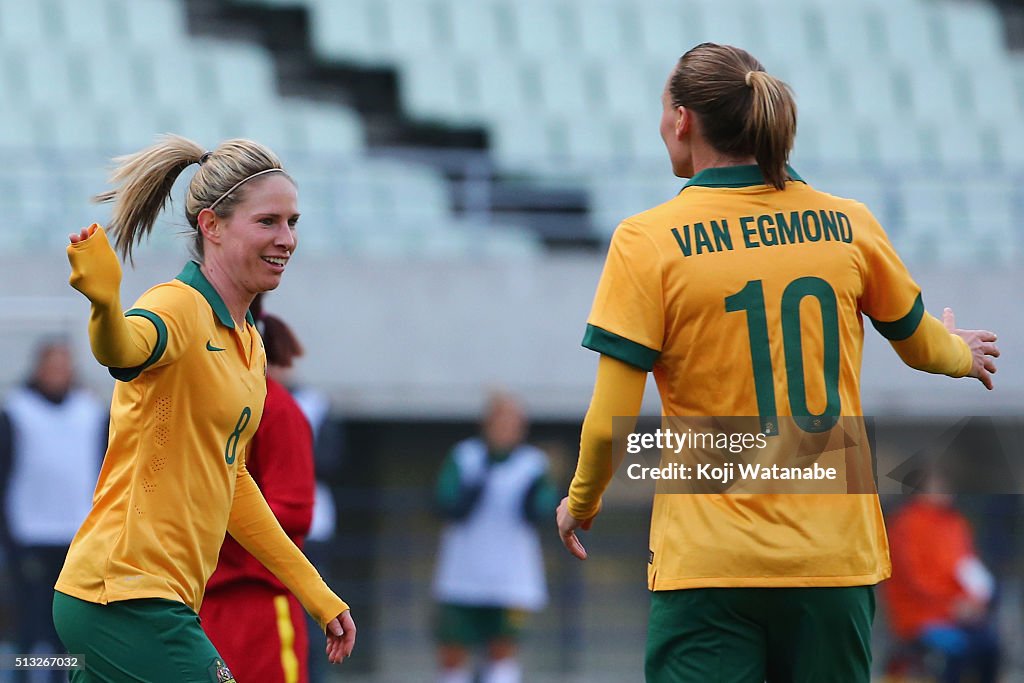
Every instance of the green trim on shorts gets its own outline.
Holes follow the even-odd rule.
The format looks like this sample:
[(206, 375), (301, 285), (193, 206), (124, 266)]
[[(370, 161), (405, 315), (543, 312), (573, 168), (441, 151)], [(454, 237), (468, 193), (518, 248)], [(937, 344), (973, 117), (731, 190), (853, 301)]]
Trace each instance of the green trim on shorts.
[(157, 598), (136, 599), (113, 602), (104, 605), (86, 601), (55, 591), (53, 607), (54, 626), (68, 652), (83, 655), (85, 667), (71, 672), (71, 683), (235, 683), (234, 678), (201, 627), (198, 615), (183, 603)]
[(508, 640), (517, 641), (525, 623), (527, 611), (495, 606), (474, 606), (446, 603), (438, 605), (437, 638), (442, 645), (460, 645), (468, 647), (482, 645), (498, 640)]
[(869, 683), (871, 679), (871, 626), (875, 611), (874, 586), (808, 588), (708, 588), (652, 592), (645, 663), (646, 683), (727, 683), (770, 680), (798, 683)]

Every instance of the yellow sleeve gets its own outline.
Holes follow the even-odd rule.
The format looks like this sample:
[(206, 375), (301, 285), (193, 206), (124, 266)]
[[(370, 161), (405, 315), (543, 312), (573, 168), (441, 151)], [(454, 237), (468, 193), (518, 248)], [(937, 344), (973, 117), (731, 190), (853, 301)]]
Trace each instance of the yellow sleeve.
[(891, 344), (905, 364), (922, 371), (958, 377), (966, 376), (972, 367), (973, 361), (970, 349), (965, 340), (957, 335), (951, 334), (940, 320), (925, 312), (920, 323), (911, 336), (901, 340), (890, 340)]
[(236, 476), (236, 487), (227, 531), (251, 554), (272, 572), (299, 600), (324, 631), (327, 624), (350, 607), (331, 591), (313, 566), (283, 530), (244, 464), (240, 461)]
[(583, 342), (583, 346), (648, 371), (652, 369), (663, 346), (665, 326), (661, 258), (654, 243), (641, 229), (627, 221), (622, 223), (614, 233), (601, 277), (598, 285)]
[(882, 228), (874, 222), (875, 235), (865, 252), (864, 290), (860, 302), (861, 310), (868, 316), (876, 330), (886, 338), (906, 364), (918, 370), (957, 377), (965, 376), (972, 367), (971, 352), (962, 338), (947, 331), (941, 322), (926, 312), (920, 288), (911, 276)]
[(632, 430), (641, 407), (647, 375), (646, 371), (607, 355), (600, 357), (593, 396), (582, 428), (579, 460), (569, 491), (569, 513), (577, 519), (583, 520), (593, 518), (600, 509), (602, 495), (607, 488), (622, 456), (617, 450), (613, 441), (613, 418), (618, 418), (615, 422), (615, 436), (621, 439)]
[(101, 364), (110, 368), (130, 368), (144, 365), (158, 345), (158, 331), (154, 325), (138, 316), (125, 317), (121, 312), (120, 295), (121, 268), (102, 227), (94, 225), (87, 239), (68, 246), (67, 251), (72, 270), (69, 280), (71, 286), (85, 295), (91, 302), (89, 329), (90, 344), (94, 355)]
[(108, 368), (114, 378), (123, 381), (131, 381), (148, 368), (160, 367), (178, 359), (192, 341), (191, 334), (197, 315), (196, 298), (188, 293), (187, 289), (166, 283), (153, 287), (139, 298), (131, 309), (122, 313), (120, 295), (121, 267), (102, 227), (93, 225), (88, 239), (68, 246), (67, 252), (72, 268), (70, 284), (88, 298), (92, 304), (89, 326), (91, 348), (98, 361)]

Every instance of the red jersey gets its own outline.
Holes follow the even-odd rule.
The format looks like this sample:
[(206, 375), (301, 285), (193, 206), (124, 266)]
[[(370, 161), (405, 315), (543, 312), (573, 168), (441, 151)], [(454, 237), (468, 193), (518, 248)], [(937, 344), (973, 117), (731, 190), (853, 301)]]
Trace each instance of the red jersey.
[[(245, 464), (284, 530), (300, 549), (311, 525), (314, 501), (314, 467), (312, 431), (307, 418), (290, 394), (282, 385), (268, 378), (266, 400), (262, 419), (246, 455)], [(247, 583), (261, 583), (284, 592), (288, 591), (277, 578), (228, 535), (221, 549), (217, 567), (207, 584), (207, 600), (219, 588)]]

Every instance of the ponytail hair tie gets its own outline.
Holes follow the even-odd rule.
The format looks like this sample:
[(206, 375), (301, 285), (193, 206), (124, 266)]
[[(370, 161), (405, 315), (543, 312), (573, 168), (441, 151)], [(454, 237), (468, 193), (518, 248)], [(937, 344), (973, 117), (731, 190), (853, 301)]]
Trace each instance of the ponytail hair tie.
[(205, 151), (200, 157), (198, 163), (201, 167), (212, 155), (212, 151)]

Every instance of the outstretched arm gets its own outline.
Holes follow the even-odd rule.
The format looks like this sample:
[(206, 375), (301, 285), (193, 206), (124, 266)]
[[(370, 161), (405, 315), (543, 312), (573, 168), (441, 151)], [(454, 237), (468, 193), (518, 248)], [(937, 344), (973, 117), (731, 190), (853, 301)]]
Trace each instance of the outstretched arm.
[[(579, 461), (567, 497), (562, 500), (556, 513), (559, 532), (563, 543), (570, 552), (579, 559), (586, 559), (587, 554), (574, 531), (579, 528), (588, 530), (601, 505), (601, 497), (609, 484), (618, 463), (613, 446), (613, 417), (635, 419), (641, 408), (647, 371), (602, 353), (600, 358), (594, 392), (582, 429)], [(621, 424), (624, 430), (631, 431), (632, 424)]]
[(134, 368), (144, 365), (151, 357), (158, 344), (158, 332), (152, 321), (142, 316), (125, 316), (122, 311), (120, 297), (121, 267), (102, 227), (94, 224), (78, 233), (69, 235), (70, 243), (66, 250), (72, 267), (69, 283), (91, 301), (89, 336), (93, 354), (102, 365), (112, 368)]
[(995, 372), (994, 358), (999, 356), (999, 349), (995, 346), (996, 334), (986, 330), (961, 330), (956, 328), (952, 309), (945, 308), (942, 322), (924, 311), (911, 335), (902, 338), (889, 337), (892, 347), (906, 364), (918, 370), (955, 377), (969, 376), (977, 378), (989, 389), (993, 388), (991, 373)]

